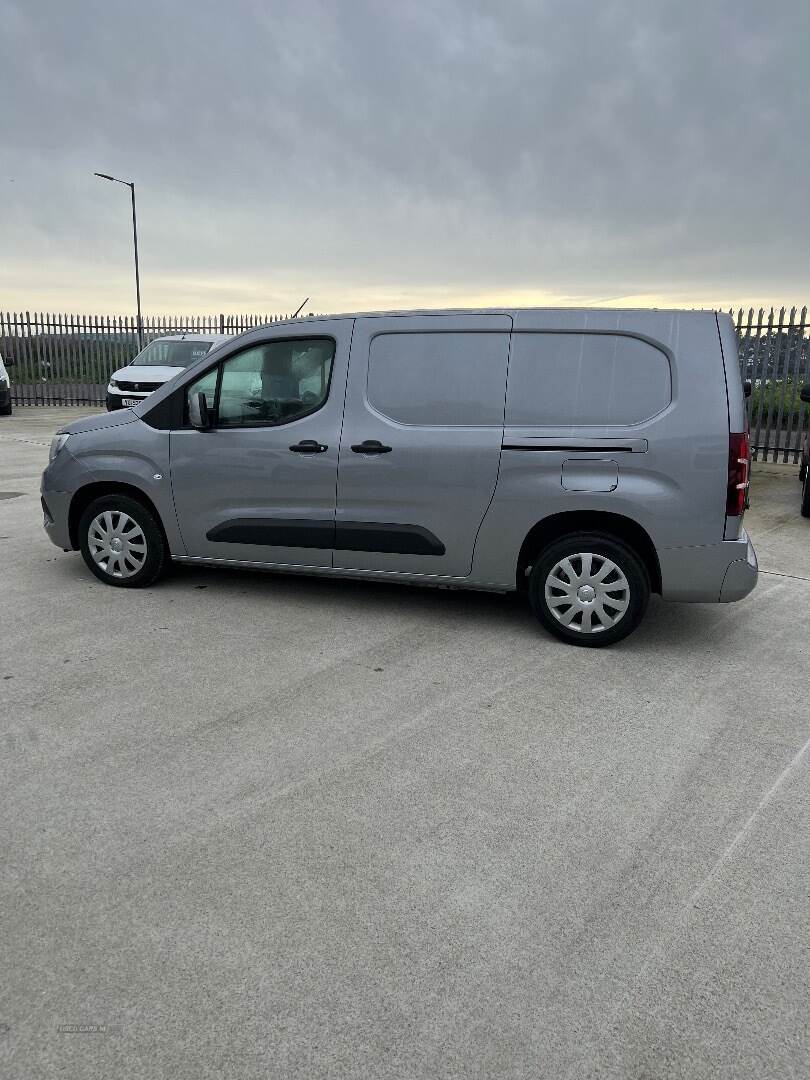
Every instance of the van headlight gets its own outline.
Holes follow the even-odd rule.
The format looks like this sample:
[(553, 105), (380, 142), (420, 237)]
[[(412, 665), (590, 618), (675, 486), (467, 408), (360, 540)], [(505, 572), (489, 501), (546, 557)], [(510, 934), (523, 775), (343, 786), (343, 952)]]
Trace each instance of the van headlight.
[(71, 435), (63, 433), (55, 436), (51, 443), (49, 453), (49, 464), (53, 462), (58, 454), (65, 445)]
[(118, 388), (118, 384), (116, 380), (111, 378), (109, 382), (109, 384), (108, 389), (109, 389), (113, 390)]

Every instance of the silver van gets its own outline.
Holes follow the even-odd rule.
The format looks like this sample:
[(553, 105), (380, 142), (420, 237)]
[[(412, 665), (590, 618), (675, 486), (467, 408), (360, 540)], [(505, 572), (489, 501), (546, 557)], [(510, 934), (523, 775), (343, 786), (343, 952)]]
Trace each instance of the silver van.
[(729, 602), (746, 596), (758, 580), (756, 556), (742, 523), (750, 468), (746, 413), (732, 320), (709, 312), (537, 309), (363, 314), (293, 320), (255, 329), (212, 350), (134, 408), (75, 421), (56, 435), (41, 486), (46, 529), (58, 548), (81, 551), (89, 570), (107, 584), (133, 588), (153, 583), (171, 560), (502, 591), (524, 590), (540, 623), (565, 642), (595, 647), (617, 641), (638, 626), (652, 591), (672, 601)]

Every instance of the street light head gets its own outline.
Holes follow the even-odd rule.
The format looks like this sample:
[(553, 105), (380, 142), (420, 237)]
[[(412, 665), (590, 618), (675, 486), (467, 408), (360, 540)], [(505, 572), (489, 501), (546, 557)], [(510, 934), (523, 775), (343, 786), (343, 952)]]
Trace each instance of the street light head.
[(94, 175), (100, 178), (106, 179), (110, 181), (117, 182), (131, 187), (135, 186), (131, 182), (125, 181), (107, 174), (104, 174), (99, 172), (95, 172)]

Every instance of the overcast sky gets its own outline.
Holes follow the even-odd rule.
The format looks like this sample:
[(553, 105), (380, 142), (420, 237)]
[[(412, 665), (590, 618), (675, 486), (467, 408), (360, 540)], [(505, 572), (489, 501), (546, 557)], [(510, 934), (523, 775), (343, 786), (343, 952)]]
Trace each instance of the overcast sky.
[(134, 303), (128, 190), (93, 177), (98, 170), (137, 181), (143, 309), (154, 313), (279, 312), (292, 310), (308, 294), (316, 312), (388, 307), (541, 303), (727, 305), (810, 302), (810, 3), (806, 0), (430, 0), (296, 0), (295, 4), (270, 0), (0, 0), (0, 308), (102, 313), (129, 312)]

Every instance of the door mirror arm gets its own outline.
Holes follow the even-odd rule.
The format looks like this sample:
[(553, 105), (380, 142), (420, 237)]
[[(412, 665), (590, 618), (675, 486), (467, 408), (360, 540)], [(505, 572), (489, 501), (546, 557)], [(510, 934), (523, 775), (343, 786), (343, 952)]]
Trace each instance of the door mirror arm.
[(205, 394), (201, 391), (192, 395), (189, 400), (189, 421), (193, 427), (199, 431), (211, 431), (213, 427), (212, 418), (208, 408)]

